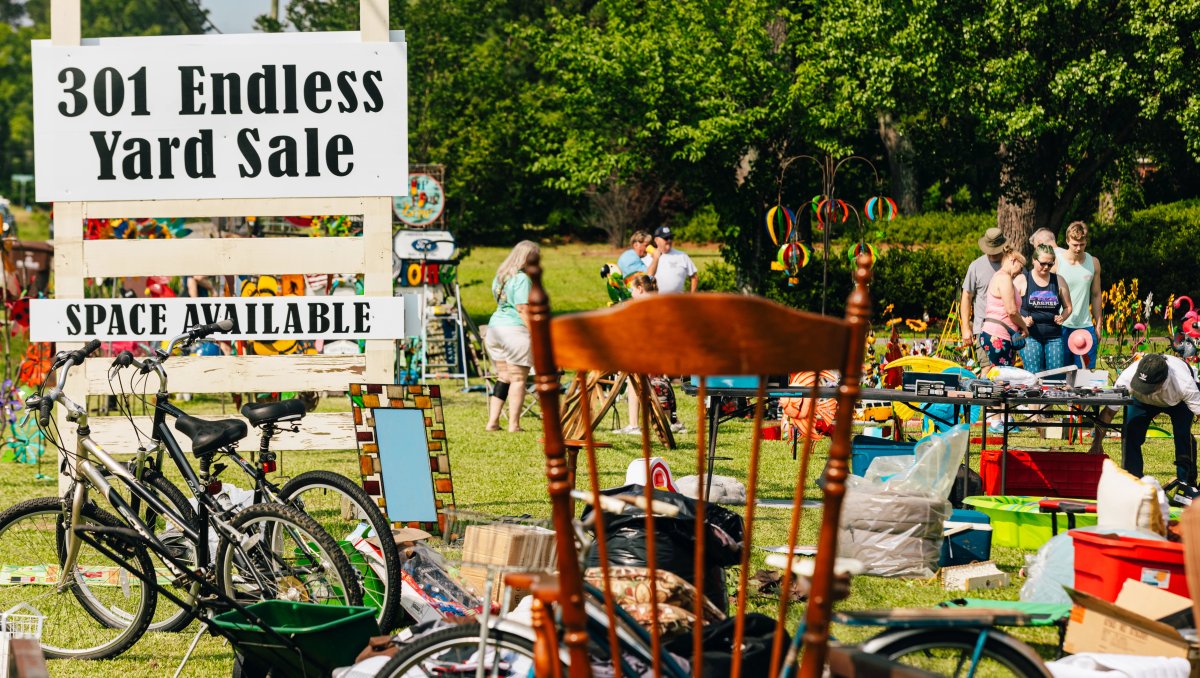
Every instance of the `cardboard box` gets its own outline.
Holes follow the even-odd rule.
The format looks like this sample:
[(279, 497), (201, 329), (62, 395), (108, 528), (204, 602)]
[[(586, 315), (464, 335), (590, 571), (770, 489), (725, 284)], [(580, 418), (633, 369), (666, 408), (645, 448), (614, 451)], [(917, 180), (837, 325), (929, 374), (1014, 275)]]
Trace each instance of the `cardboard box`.
[(513, 569), (527, 568), (532, 570), (555, 569), (556, 532), (540, 527), (517, 524), (485, 524), (467, 526), (464, 537), (463, 556), (464, 565), (485, 566), (490, 565), (507, 567)]
[(1192, 663), (1191, 677), (1200, 676), (1200, 647), (1187, 639), (1174, 627), (1161, 621), (1191, 607), (1191, 600), (1132, 580), (1127, 580), (1115, 604), (1072, 589), (1066, 589), (1074, 604), (1068, 625), (1063, 647), (1067, 653), (1095, 652), (1147, 656), (1179, 657), (1188, 659)]
[[(492, 590), (491, 594), (492, 602), (498, 603), (502, 602), (504, 586), (504, 577), (506, 572), (492, 568), (465, 565), (460, 570), (460, 577), (464, 585), (468, 590), (481, 598), (485, 595), (488, 572), (492, 571)], [(528, 589), (514, 589), (510, 604), (515, 607), (523, 598), (532, 592)]]

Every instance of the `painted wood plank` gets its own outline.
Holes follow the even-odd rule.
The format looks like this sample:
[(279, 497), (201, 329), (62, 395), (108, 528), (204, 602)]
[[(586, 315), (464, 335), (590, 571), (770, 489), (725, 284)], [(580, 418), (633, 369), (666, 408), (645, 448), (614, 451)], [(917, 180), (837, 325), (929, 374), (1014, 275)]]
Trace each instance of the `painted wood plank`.
[(75, 202), (60, 202), (55, 204), (54, 229), (55, 236), (53, 242), (55, 248), (52, 264), (54, 275), (54, 290), (56, 298), (78, 298), (84, 295), (84, 258), (83, 203)]
[[(309, 413), (301, 422), (299, 433), (287, 431), (279, 434), (272, 441), (272, 449), (276, 451), (328, 450), (357, 450), (352, 415), (348, 412)], [(117, 416), (91, 417), (92, 438), (106, 451), (117, 453), (135, 453), (140, 445), (147, 445), (144, 437), (140, 442), (133, 428), (127, 419)], [(242, 440), (239, 447), (246, 454), (259, 446), (259, 431), (250, 426), (248, 437)], [(134, 417), (134, 421), (144, 434), (150, 431), (152, 421), (150, 417)], [(209, 420), (241, 418), (233, 413), (226, 415), (203, 415), (198, 418)], [(176, 434), (177, 439), (185, 450), (190, 450), (189, 440), (181, 434)]]
[(81, 0), (51, 0), (51, 41), (54, 46), (78, 46), (81, 41)]
[(360, 21), (361, 39), (365, 42), (385, 42), (389, 40), (389, 5), (388, 0), (360, 0)]
[(128, 201), (87, 202), (85, 214), (87, 218), (218, 217), (324, 215), (362, 215), (366, 209), (365, 205), (371, 198), (316, 197), (312, 198), (232, 199)]
[[(232, 275), (334, 273), (356, 273), (364, 270), (364, 238), (224, 238), (219, 239), (143, 240), (97, 240), (84, 243), (85, 275), (91, 277), (125, 277), (159, 275)], [(385, 252), (390, 257), (390, 248)]]
[[(350, 383), (362, 383), (365, 378), (365, 355), (288, 355), (284, 356), (183, 356), (171, 358), (166, 364), (170, 392), (177, 393), (272, 392), (312, 390), (317, 391), (346, 391)], [(95, 395), (110, 393), (107, 374), (112, 358), (93, 358), (86, 362), (86, 392)], [(157, 377), (149, 377), (148, 388), (151, 394), (158, 388)], [(127, 382), (134, 372), (127, 370), (124, 377)]]

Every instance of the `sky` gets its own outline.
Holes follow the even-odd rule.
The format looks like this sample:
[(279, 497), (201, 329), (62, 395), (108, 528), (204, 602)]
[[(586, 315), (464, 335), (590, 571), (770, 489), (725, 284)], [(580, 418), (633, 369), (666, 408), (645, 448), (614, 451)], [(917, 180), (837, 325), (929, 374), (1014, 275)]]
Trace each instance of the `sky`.
[[(209, 11), (210, 21), (223, 33), (254, 33), (254, 19), (259, 15), (269, 12), (271, 4), (271, 0), (202, 0), (202, 6)], [(281, 0), (281, 15), (287, 5), (287, 0)]]

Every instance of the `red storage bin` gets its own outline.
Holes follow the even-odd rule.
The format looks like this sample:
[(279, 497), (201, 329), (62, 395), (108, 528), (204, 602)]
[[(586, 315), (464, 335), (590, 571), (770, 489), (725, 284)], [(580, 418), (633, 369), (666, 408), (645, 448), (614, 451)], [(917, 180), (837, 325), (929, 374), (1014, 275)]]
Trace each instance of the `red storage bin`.
[(1061, 452), (1008, 450), (1005, 479), (1005, 487), (1001, 489), (1001, 450), (986, 449), (981, 452), (980, 471), (986, 495), (1016, 495), (1095, 499), (1103, 462), (1107, 455), (1075, 452)]
[(1190, 598), (1184, 567), (1183, 544), (1071, 530), (1075, 552), (1075, 589), (1091, 594), (1111, 602), (1115, 601), (1126, 579), (1133, 579)]

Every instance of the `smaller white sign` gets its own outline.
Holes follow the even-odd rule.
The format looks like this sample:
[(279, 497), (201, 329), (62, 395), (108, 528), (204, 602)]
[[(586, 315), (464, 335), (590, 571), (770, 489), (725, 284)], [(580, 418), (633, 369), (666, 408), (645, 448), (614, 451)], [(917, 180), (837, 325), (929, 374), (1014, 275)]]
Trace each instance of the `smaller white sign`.
[(34, 299), (30, 306), (31, 340), (41, 342), (78, 342), (96, 339), (103, 341), (160, 341), (170, 339), (195, 326), (230, 319), (235, 323), (231, 332), (212, 335), (211, 339), (270, 340), (282, 338), (301, 340), (374, 339), (404, 338), (404, 297), (376, 297), (344, 296), (339, 297), (226, 297), (147, 299)]

